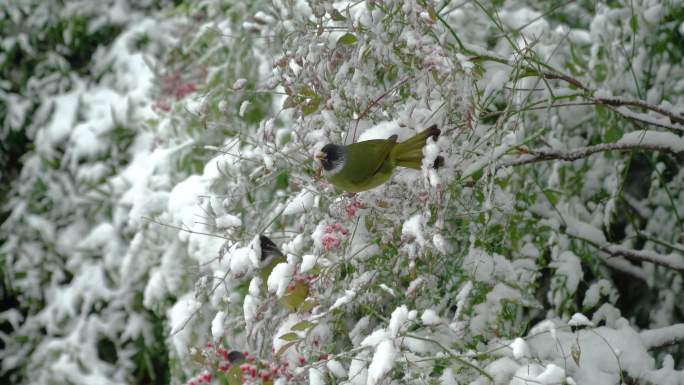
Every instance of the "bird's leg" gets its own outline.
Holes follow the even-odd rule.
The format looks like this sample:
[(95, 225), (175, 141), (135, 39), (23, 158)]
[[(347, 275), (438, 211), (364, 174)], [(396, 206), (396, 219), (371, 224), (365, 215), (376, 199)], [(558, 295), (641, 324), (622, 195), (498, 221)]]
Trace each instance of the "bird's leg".
[(321, 172), (322, 174), (323, 167), (321, 166), (316, 169), (314, 176), (314, 180), (318, 181), (321, 177)]

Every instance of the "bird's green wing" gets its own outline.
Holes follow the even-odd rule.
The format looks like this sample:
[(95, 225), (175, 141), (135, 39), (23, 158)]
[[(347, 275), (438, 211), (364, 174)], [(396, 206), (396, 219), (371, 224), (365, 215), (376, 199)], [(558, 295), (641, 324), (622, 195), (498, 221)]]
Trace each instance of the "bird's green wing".
[(389, 157), (392, 149), (396, 144), (397, 136), (394, 135), (387, 139), (378, 139), (365, 141), (352, 144), (347, 147), (347, 163), (345, 173), (348, 180), (353, 183), (362, 183), (373, 177), (384, 167), (388, 166)]

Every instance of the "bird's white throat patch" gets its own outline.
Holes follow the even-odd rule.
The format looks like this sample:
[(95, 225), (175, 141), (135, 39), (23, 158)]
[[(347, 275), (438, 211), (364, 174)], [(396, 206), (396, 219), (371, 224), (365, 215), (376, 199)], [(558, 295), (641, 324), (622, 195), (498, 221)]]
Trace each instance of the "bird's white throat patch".
[(337, 161), (333, 162), (333, 169), (329, 170), (322, 169), (322, 175), (326, 177), (334, 176), (335, 175), (339, 173), (344, 167), (346, 163), (346, 156), (345, 158), (344, 156), (337, 160)]

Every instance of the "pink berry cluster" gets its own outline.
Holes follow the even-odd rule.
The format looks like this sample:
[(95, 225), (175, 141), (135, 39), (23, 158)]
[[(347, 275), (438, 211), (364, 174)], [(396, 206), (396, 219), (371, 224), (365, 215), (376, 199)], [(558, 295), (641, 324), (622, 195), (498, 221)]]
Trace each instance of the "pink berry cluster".
[[(219, 376), (230, 371), (237, 365), (241, 373), (241, 382), (244, 384), (262, 384), (271, 383), (274, 379), (283, 378), (290, 380), (295, 374), (290, 370), (288, 362), (268, 363), (257, 361), (256, 356), (252, 355), (248, 352), (229, 351), (221, 346), (217, 346), (212, 343), (207, 343), (205, 349), (202, 350), (202, 355), (205, 368), (202, 372), (189, 379), (186, 384), (193, 385), (211, 384)], [(304, 365), (307, 361), (302, 355), (298, 359), (299, 366)], [(240, 360), (235, 360), (237, 356)]]
[(355, 200), (351, 202), (345, 207), (346, 214), (348, 218), (349, 219), (354, 217), (359, 208), (363, 207), (362, 206), (361, 202)]
[(187, 384), (190, 385), (198, 385), (204, 383), (211, 383), (213, 379), (213, 378), (212, 374), (207, 371), (204, 372), (188, 380)]
[(348, 234), (348, 230), (339, 223), (334, 223), (334, 224), (326, 226), (325, 230), (325, 234), (321, 237), (321, 242), (326, 251), (329, 251), (339, 246), (340, 242), (341, 242), (340, 238), (344, 237)]
[(207, 72), (205, 68), (200, 68), (187, 75), (178, 70), (171, 72), (160, 77), (161, 99), (153, 102), (153, 108), (159, 110), (166, 112), (171, 111), (171, 105), (168, 99), (180, 100), (197, 91), (199, 86), (205, 79)]

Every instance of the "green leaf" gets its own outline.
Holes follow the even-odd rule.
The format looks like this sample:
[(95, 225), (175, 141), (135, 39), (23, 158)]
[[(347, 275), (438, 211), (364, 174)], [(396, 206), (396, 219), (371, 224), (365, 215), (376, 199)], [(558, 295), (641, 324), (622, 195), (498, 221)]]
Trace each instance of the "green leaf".
[(242, 378), (242, 373), (238, 365), (231, 368), (231, 369), (224, 373), (218, 372), (219, 373), (218, 377), (220, 384), (225, 385), (241, 385), (242, 383), (241, 376)]
[(548, 189), (544, 189), (543, 192), (551, 204), (555, 206), (558, 203), (559, 197), (558, 197), (556, 192)]
[(474, 181), (478, 181), (483, 175), (485, 170), (481, 169), (472, 174), (471, 177), (473, 180)]
[(313, 300), (310, 299), (305, 301), (299, 307), (300, 312), (308, 312), (315, 306), (316, 302)]
[(291, 342), (295, 342), (299, 340), (300, 340), (300, 338), (297, 333), (292, 332), (290, 332), (279, 336), (279, 340), (280, 339)]
[(303, 331), (315, 326), (315, 324), (309, 321), (305, 320), (299, 322), (291, 327), (291, 330), (296, 331)]
[(428, 14), (430, 18), (432, 21), (436, 21), (438, 19), (438, 15), (436, 11), (433, 6), (429, 5), (427, 9), (428, 9)]
[(357, 43), (358, 39), (357, 38), (354, 34), (350, 33), (347, 33), (343, 35), (338, 39), (337, 44), (341, 44), (350, 45)]
[(604, 135), (604, 139), (606, 143), (611, 143), (615, 142), (622, 137), (622, 130), (615, 125), (611, 125), (606, 131)]
[(281, 304), (291, 311), (295, 311), (300, 305), (306, 299), (308, 295), (308, 286), (305, 284), (300, 282), (296, 282), (293, 289), (289, 291), (287, 295), (283, 296), (279, 301)]
[(285, 109), (293, 108), (297, 106), (297, 103), (295, 99), (292, 95), (290, 95), (284, 100), (282, 108)]
[(284, 345), (276, 352), (275, 357), (277, 359), (289, 348), (293, 345), (299, 341), (292, 341), (294, 342), (289, 342)]
[(638, 21), (636, 15), (633, 14), (630, 18), (630, 27), (633, 33), (637, 33), (636, 32), (638, 28)]
[(287, 172), (281, 172), (276, 178), (276, 188), (279, 189), (286, 189), (289, 185), (289, 176)]
[(305, 116), (309, 115), (317, 111), (320, 104), (321, 99), (312, 89), (307, 86), (303, 86), (300, 91), (302, 101), (303, 100), (301, 108), (304, 115)]

